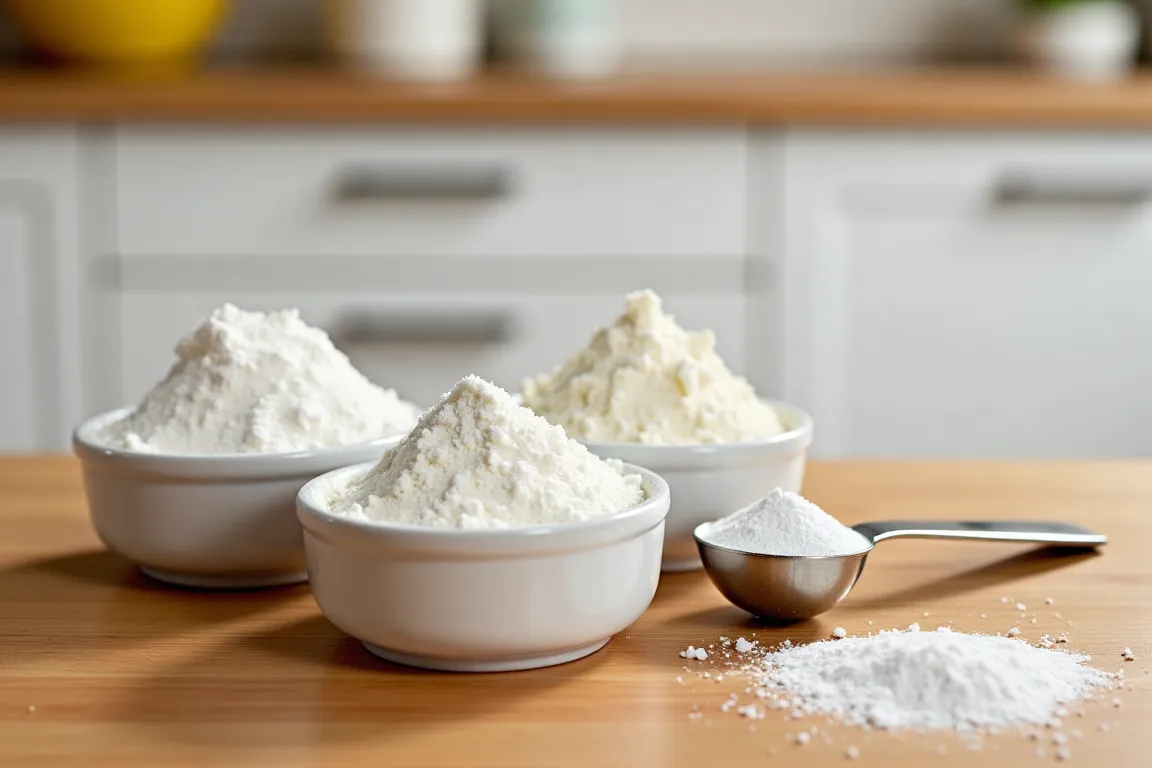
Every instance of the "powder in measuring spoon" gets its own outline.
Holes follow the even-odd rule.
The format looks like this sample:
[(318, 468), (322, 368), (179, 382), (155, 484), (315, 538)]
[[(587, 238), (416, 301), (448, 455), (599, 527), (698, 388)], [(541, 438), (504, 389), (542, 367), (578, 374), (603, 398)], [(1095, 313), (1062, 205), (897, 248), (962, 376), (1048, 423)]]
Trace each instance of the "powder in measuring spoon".
[(714, 545), (758, 554), (792, 556), (835, 556), (859, 553), (871, 545), (866, 537), (841, 523), (818, 506), (794, 493), (777, 488), (762, 499), (714, 523), (704, 537), (707, 542)]

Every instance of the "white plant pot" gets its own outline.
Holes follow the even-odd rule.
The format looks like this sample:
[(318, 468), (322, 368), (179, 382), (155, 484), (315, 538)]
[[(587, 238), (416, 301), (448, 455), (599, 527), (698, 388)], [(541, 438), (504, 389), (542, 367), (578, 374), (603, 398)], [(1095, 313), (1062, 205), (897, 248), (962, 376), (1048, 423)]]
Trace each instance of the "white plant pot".
[(478, 67), (481, 55), (484, 4), (482, 0), (327, 0), (327, 18), (330, 43), (337, 55), (358, 69), (406, 80), (456, 80), (470, 76)]
[(1035, 65), (1058, 75), (1079, 80), (1097, 81), (1115, 79), (1129, 72), (1133, 67), (1139, 39), (1139, 17), (1133, 6), (1118, 0), (1097, 0), (1029, 13), (1021, 21), (1018, 44), (1025, 59)]

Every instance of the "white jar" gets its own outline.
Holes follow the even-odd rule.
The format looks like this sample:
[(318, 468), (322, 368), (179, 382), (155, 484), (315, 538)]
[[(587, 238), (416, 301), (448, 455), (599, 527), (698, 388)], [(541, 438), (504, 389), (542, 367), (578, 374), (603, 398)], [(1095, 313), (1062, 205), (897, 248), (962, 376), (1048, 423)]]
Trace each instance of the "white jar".
[(545, 75), (568, 78), (598, 77), (611, 73), (619, 64), (619, 0), (493, 0), (493, 11), (498, 49), (519, 64)]
[(1078, 80), (1109, 80), (1122, 76), (1133, 68), (1139, 40), (1139, 18), (1135, 8), (1122, 0), (1084, 0), (1031, 11), (1023, 17), (1019, 32), (1019, 46), (1026, 59), (1056, 74)]
[(453, 80), (467, 77), (475, 72), (482, 54), (483, 0), (327, 0), (329, 36), (336, 54), (357, 68), (403, 79), (422, 80)]

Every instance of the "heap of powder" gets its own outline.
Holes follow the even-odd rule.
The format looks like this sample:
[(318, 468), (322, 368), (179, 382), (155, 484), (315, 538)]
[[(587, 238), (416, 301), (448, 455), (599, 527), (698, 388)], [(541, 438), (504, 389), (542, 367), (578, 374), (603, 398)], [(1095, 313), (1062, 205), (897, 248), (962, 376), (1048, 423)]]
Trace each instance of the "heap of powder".
[(112, 447), (136, 451), (190, 454), (285, 452), (353, 444), (409, 431), (423, 410), (398, 398), (394, 391), (381, 388), (362, 375), (322, 330), (304, 324), (296, 310), (248, 313), (228, 303), (219, 308), (174, 347), (178, 359), (167, 374), (129, 415), (104, 427), (98, 439)]
[(644, 498), (639, 475), (623, 475), (620, 461), (599, 459), (557, 427), (517, 404), (506, 391), (473, 375), (461, 380), (436, 406), (423, 415), (413, 431), (364, 476), (333, 495), (329, 502), (331, 511), (350, 517), (398, 524), (459, 529), (501, 528), (580, 521), (612, 514), (637, 504)]
[(783, 646), (762, 656), (746, 669), (761, 687), (761, 697), (787, 699), (794, 713), (834, 717), (851, 725), (889, 729), (969, 729), (1051, 722), (1061, 706), (1113, 686), (1117, 676), (1086, 666), (1087, 656), (1030, 646), (1022, 640), (1004, 637), (958, 633), (944, 627), (924, 633), (914, 627), (906, 631), (882, 631), (874, 635)]
[(522, 382), (525, 404), (555, 424), (562, 425), (570, 436), (585, 441), (661, 444), (727, 443), (764, 439), (784, 431), (775, 410), (759, 399), (749, 382), (729, 371), (715, 350), (715, 337), (711, 331), (687, 332), (671, 316), (662, 312), (660, 298), (649, 290), (627, 295), (625, 312), (611, 326), (597, 330), (588, 345), (552, 372)]
[(842, 524), (815, 504), (794, 493), (777, 488), (764, 498), (734, 513), (715, 522), (705, 536), (707, 542), (715, 545), (759, 554), (795, 556), (833, 556), (857, 553), (867, 549), (870, 543), (866, 537)]

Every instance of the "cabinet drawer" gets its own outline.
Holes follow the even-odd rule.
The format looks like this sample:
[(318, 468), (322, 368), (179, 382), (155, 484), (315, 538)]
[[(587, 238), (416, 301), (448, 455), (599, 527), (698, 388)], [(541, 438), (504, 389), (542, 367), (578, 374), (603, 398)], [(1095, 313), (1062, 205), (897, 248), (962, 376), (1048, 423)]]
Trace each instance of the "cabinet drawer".
[[(422, 405), (430, 405), (464, 375), (475, 373), (515, 392), (522, 377), (548, 370), (588, 341), (594, 327), (611, 321), (622, 309), (620, 294), (543, 296), (494, 294), (481, 296), (421, 294), (399, 296), (364, 293), (253, 294), (134, 292), (120, 296), (120, 349), (122, 402), (136, 402), (167, 371), (173, 360), (172, 347), (199, 319), (226, 300), (249, 309), (299, 308), (305, 320), (328, 331), (335, 342), (369, 378)], [(718, 336), (718, 348), (733, 369), (742, 371), (744, 342), (744, 299), (738, 294), (724, 295), (665, 295), (666, 306), (686, 328), (712, 328)]]
[(117, 131), (115, 144), (119, 253), (133, 255), (355, 255), (646, 256), (734, 254), (744, 253), (744, 134), (737, 130), (582, 130), (578, 131), (321, 129), (264, 130), (248, 129), (127, 128)]

